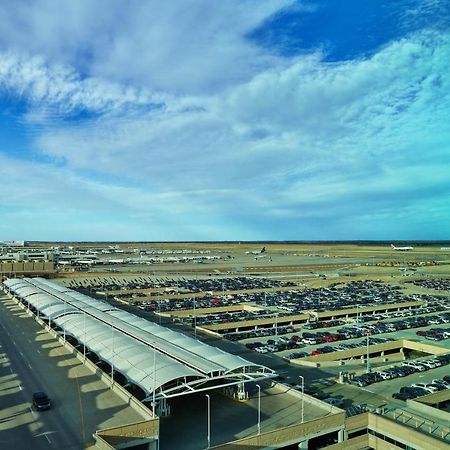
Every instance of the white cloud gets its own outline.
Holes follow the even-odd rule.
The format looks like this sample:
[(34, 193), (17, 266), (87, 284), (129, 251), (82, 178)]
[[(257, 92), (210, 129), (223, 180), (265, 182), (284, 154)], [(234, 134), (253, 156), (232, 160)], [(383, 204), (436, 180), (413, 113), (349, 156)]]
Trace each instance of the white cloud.
[(186, 0), (181, 3), (156, 0), (148, 2), (111, 0), (60, 2), (55, 6), (54, 0), (40, 0), (32, 2), (8, 2), (0, 4), (0, 40), (5, 48), (11, 48), (33, 54), (43, 54), (52, 61), (71, 65), (87, 75), (173, 92), (203, 92), (207, 89), (213, 91), (220, 87), (251, 76), (262, 67), (266, 67), (275, 60), (244, 37), (248, 33), (281, 8), (294, 0), (235, 0), (212, 2), (208, 0)]
[[(0, 59), (0, 85), (24, 96), (32, 106), (25, 116), (28, 123), (40, 123), (34, 144), (36, 152), (63, 165), (58, 168), (30, 163), (26, 167), (30, 189), (15, 189), (25, 179), (14, 160), (4, 160), (6, 177), (10, 204), (26, 203), (52, 210), (52, 201), (70, 214), (78, 207), (87, 214), (113, 216), (119, 225), (118, 210), (127, 222), (142, 221), (142, 228), (133, 223), (134, 234), (148, 226), (158, 234), (194, 238), (294, 238), (335, 237), (326, 233), (327, 223), (334, 222), (336, 237), (360, 237), (392, 216), (392, 230), (419, 230), (417, 214), (423, 214), (429, 204), (436, 224), (449, 217), (445, 207), (450, 189), (447, 173), (449, 164), (450, 78), (450, 35), (427, 32), (418, 33), (388, 45), (370, 58), (332, 63), (324, 62), (320, 53), (281, 60), (273, 58), (244, 39), (245, 35), (286, 2), (222, 2), (211, 9), (202, 1), (193, 1), (182, 18), (174, 6), (155, 2), (130, 9), (112, 34), (108, 34), (118, 19), (114, 12), (105, 12), (104, 23), (94, 23), (89, 9), (74, 7), (67, 28), (73, 31), (75, 40), (64, 39), (57, 23), (54, 39), (42, 31), (37, 16), (46, 24), (58, 22), (47, 1), (30, 12), (31, 47), (14, 36), (15, 49)], [(66, 124), (58, 118), (84, 108), (96, 113), (95, 117)], [(37, 51), (37, 45), (49, 59), (20, 57), (19, 50)], [(294, 235), (300, 220), (307, 236)], [(9, 25), (2, 25), (0, 37), (9, 31)], [(205, 27), (196, 33), (200, 16)], [(229, 20), (233, 13), (246, 20)], [(37, 174), (50, 173), (46, 182)], [(95, 32), (99, 39), (87, 45)], [(79, 55), (84, 64), (74, 64)], [(151, 17), (148, 27), (143, 18)], [(80, 23), (89, 16), (85, 27)]]
[(124, 87), (107, 81), (94, 78), (82, 79), (79, 74), (67, 66), (47, 64), (42, 57), (23, 55), (11, 51), (0, 54), (0, 88), (11, 92), (36, 108), (42, 105), (55, 110), (55, 114), (69, 114), (81, 109), (86, 109), (91, 112), (102, 113), (120, 110), (128, 108), (134, 109), (143, 107), (150, 108), (164, 102), (164, 96), (160, 94), (150, 94), (150, 92), (129, 87)]

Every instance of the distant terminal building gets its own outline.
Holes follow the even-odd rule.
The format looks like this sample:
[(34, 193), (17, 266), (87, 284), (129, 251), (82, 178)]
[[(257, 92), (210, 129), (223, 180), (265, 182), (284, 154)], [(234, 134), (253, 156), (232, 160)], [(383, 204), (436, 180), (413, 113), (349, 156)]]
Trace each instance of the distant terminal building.
[(29, 275), (43, 275), (55, 272), (54, 258), (54, 254), (45, 250), (27, 247), (27, 241), (4, 240), (0, 242), (0, 278), (12, 277), (13, 278)]
[(13, 240), (4, 240), (0, 241), (0, 247), (24, 247), (26, 246), (26, 242), (25, 241)]

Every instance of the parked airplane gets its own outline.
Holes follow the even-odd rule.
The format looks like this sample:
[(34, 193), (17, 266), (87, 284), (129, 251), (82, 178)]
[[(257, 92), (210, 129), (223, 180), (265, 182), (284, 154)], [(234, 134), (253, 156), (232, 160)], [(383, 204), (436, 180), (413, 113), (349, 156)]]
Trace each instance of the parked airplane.
[(413, 250), (413, 247), (412, 246), (398, 247), (397, 247), (392, 244), (391, 245), (392, 249), (399, 251), (408, 251)]
[(258, 255), (259, 255), (266, 252), (266, 250), (265, 246), (259, 251), (246, 251), (245, 254)]

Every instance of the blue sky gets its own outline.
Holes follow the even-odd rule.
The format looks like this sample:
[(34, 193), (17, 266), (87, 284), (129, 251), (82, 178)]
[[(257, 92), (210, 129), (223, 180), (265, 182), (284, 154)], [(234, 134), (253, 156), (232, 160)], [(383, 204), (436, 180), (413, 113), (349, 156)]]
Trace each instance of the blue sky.
[(0, 176), (2, 181), (0, 239), (37, 240), (206, 240), (449, 239), (450, 201), (450, 5), (447, 0), (244, 0), (128, 1), (111, 0), (60, 2), (53, 0), (0, 2)]

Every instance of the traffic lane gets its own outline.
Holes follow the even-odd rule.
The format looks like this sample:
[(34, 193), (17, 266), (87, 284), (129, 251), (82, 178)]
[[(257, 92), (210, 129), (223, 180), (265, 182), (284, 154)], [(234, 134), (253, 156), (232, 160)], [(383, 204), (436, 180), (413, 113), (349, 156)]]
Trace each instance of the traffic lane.
[[(40, 328), (38, 324), (28, 316), (24, 317), (21, 308), (9, 303), (2, 316), (7, 318), (2, 321), (0, 328), (2, 335), (2, 348), (8, 359), (8, 368), (11, 375), (15, 375), (18, 385), (18, 390), (13, 395), (5, 396), (5, 404), (9, 410), (15, 411), (18, 404), (27, 406), (28, 410), (24, 407), (23, 414), (10, 417), (6, 439), (13, 441), (19, 439), (24, 443), (23, 448), (30, 448), (30, 444), (44, 448), (55, 448), (78, 449), (83, 447), (83, 441), (79, 426), (76, 421), (74, 426), (73, 418), (67, 408), (60, 407), (58, 397), (55, 391), (56, 386), (53, 379), (48, 375), (52, 368), (43, 368), (41, 364), (36, 364), (36, 358), (40, 358), (42, 363), (46, 359), (34, 354), (37, 349), (33, 339)], [(45, 391), (53, 401), (52, 409), (48, 411), (38, 412), (31, 409), (31, 395), (37, 391)], [(27, 320), (26, 327), (20, 328), (14, 320), (18, 317)], [(16, 426), (26, 425), (27, 430), (18, 434)], [(4, 303), (0, 302), (1, 307), (5, 307)], [(13, 318), (7, 315), (14, 314)]]
[(59, 418), (52, 429), (66, 431), (66, 426), (74, 434), (78, 431), (83, 443), (93, 443), (92, 435), (98, 429), (108, 428), (141, 421), (145, 419), (121, 399), (103, 382), (66, 349), (38, 323), (13, 301), (5, 301), (4, 306), (10, 311), (10, 315), (5, 314), (12, 322), (11, 326), (16, 330), (16, 335), (11, 337), (17, 341), (22, 339), (23, 345), (26, 349), (31, 348), (28, 353), (22, 348), (32, 367), (40, 367), (41, 378), (49, 378), (46, 389), (49, 396), (53, 396), (54, 408), (60, 410), (70, 425), (58, 426)]

